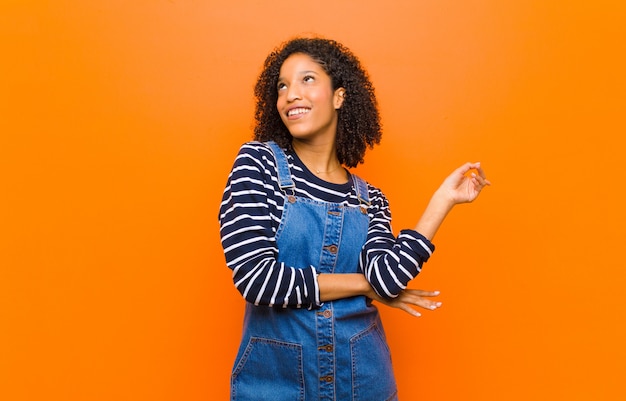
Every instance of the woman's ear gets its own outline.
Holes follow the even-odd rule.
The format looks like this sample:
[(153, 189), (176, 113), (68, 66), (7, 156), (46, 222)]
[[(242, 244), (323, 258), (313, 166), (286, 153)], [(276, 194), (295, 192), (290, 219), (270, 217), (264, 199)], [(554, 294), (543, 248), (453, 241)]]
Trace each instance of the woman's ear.
[(334, 105), (335, 109), (340, 109), (342, 106), (345, 99), (346, 94), (346, 90), (342, 87), (339, 88), (334, 91)]

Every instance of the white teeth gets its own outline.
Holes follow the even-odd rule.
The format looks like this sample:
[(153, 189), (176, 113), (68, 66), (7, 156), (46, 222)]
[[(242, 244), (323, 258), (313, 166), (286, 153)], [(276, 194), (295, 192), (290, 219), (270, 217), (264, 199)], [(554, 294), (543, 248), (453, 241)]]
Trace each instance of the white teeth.
[(302, 114), (308, 113), (309, 111), (309, 109), (305, 108), (296, 108), (288, 111), (288, 116), (292, 116)]

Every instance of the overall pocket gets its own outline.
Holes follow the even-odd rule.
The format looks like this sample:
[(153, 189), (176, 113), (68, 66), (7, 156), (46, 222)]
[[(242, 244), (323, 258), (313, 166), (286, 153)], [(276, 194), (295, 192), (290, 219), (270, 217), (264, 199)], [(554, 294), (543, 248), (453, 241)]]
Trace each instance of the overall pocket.
[(369, 328), (351, 338), (350, 342), (352, 363), (353, 391), (353, 401), (397, 400), (397, 388), (392, 366), (390, 352), (381, 328), (376, 324), (372, 324)]
[(240, 359), (236, 362), (231, 379), (231, 401), (304, 401), (304, 381), (302, 361), (302, 346), (298, 344), (279, 341), (271, 339), (252, 337)]

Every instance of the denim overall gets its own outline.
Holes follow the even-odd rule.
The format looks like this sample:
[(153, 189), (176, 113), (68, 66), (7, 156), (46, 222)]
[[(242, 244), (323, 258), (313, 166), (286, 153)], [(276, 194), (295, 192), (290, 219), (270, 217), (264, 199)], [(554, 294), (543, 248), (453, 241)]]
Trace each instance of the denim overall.
[[(246, 305), (242, 339), (231, 377), (231, 401), (304, 401), (324, 400), (347, 401), (397, 401), (397, 392), (389, 351), (377, 309), (363, 295), (324, 303), (318, 310)], [(285, 153), (274, 142), (269, 142), (277, 162), (279, 183), (285, 195), (284, 209), (276, 236), (279, 253), (277, 261), (298, 268), (314, 266), (319, 273), (355, 273), (359, 271), (358, 257), (367, 235), (369, 220), (366, 209), (369, 202), (365, 181), (351, 174), (354, 189), (361, 203), (360, 207), (317, 201), (292, 195), (294, 186)]]

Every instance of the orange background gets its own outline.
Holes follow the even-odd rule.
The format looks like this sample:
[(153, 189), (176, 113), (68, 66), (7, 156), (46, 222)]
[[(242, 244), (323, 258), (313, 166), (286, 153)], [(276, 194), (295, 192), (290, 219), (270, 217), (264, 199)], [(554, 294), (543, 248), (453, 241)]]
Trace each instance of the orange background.
[(493, 184), (476, 203), (455, 208), (434, 241), (438, 249), (414, 287), (442, 290), (443, 309), (414, 320), (400, 311), (383, 309), (402, 400), (626, 400), (626, 317), (624, 245), (626, 216), (623, 208), (626, 86), (626, 7), (623, 1), (315, 1), (78, 1), (2, 1), (0, 7), (0, 228), (0, 400), (147, 400), (223, 400), (228, 398), (228, 380), (239, 337), (243, 302), (233, 287), (219, 244), (217, 214), (221, 192), (239, 144), (250, 139), (253, 109), (252, 87), (267, 52), (293, 35), (312, 32), (340, 40), (360, 56), (377, 88), (384, 126), (383, 141), (355, 171), (383, 189), (392, 203), (395, 230), (413, 226), (433, 190), (452, 169), (466, 161), (481, 160)]

